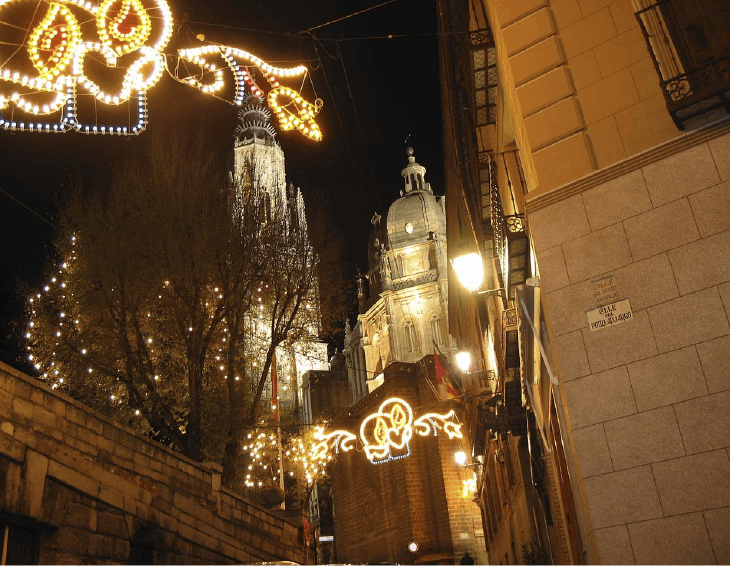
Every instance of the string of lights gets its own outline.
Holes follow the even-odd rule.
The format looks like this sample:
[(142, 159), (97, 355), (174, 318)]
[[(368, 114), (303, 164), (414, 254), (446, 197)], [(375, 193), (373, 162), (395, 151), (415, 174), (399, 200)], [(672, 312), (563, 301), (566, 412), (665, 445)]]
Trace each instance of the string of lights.
[[(35, 78), (5, 66), (19, 50), (12, 54), (1, 67), (0, 80), (20, 85), (34, 94), (53, 95), (52, 100), (42, 103), (33, 103), (17, 91), (0, 95), (0, 110), (11, 105), (30, 116), (30, 120), (0, 118), (0, 128), (16, 131), (62, 132), (73, 130), (84, 133), (120, 135), (140, 134), (147, 127), (147, 92), (170, 67), (164, 49), (173, 34), (173, 18), (165, 0), (157, 0), (153, 8), (143, 5), (141, 0), (104, 0), (98, 7), (85, 0), (67, 0), (67, 4), (52, 2), (42, 21), (31, 30), (26, 30), (28, 54), (38, 74)], [(241, 105), (246, 87), (256, 95), (265, 96), (251, 75), (248, 64), (258, 69), (271, 87), (265, 99), (279, 119), (283, 130), (295, 129), (311, 139), (321, 140), (321, 132), (314, 118), (323, 104), (319, 98), (312, 104), (303, 98), (298, 91), (279, 83), (279, 79), (294, 77), (306, 74), (308, 69), (301, 65), (291, 68), (273, 66), (245, 50), (219, 45), (208, 45), (194, 49), (179, 50), (178, 56), (196, 64), (201, 70), (199, 80), (195, 75), (173, 78), (213, 95), (223, 88), (223, 72), (206, 57), (217, 56), (223, 59), (234, 77), (234, 98), (231, 103)], [(93, 94), (97, 101), (106, 105), (117, 106), (137, 98), (137, 124), (111, 126), (81, 123), (77, 109), (77, 90)], [(85, 60), (90, 53), (100, 56), (107, 67), (119, 69), (118, 58), (135, 53), (136, 59), (128, 65), (120, 87), (115, 91), (108, 91), (86, 73)], [(81, 25), (72, 7), (95, 18), (99, 41), (86, 41), (82, 38)], [(63, 115), (57, 123), (41, 122), (36, 118), (59, 112)], [(213, 81), (205, 84), (201, 81), (207, 73), (213, 73)], [(0, 0), (0, 7), (14, 1)], [(147, 13), (155, 10), (154, 18)]]

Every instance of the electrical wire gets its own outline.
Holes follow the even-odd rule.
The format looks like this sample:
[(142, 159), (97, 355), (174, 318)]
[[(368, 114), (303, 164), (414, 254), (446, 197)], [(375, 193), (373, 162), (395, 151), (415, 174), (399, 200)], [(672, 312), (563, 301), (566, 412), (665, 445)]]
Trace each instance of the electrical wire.
[(360, 135), (360, 139), (362, 143), (365, 157), (373, 184), (373, 192), (375, 193), (378, 206), (381, 210), (383, 208), (379, 193), (377, 190), (377, 184), (369, 155), (363, 134), (359, 117), (346, 70), (339, 43), (336, 44), (337, 48), (337, 56), (340, 62), (345, 80), (349, 96), (355, 117), (358, 131)]
[(300, 32), (302, 34), (311, 33), (311, 31), (333, 24), (370, 11), (387, 5), (398, 0), (386, 0), (386, 1), (371, 7), (355, 12), (349, 14), (329, 21), (307, 29)]
[[(273, 429), (279, 428), (286, 429), (296, 429), (304, 427), (311, 427), (322, 426), (322, 423), (314, 422), (302, 422), (288, 425), (254, 425), (245, 427), (241, 427), (241, 430), (250, 430)], [(448, 400), (441, 400), (410, 407), (415, 411), (420, 411), (426, 409), (433, 409), (457, 398)], [(359, 423), (363, 420), (360, 418), (341, 418), (335, 417), (327, 420), (335, 421), (337, 424), (354, 423)], [(480, 393), (473, 397), (491, 395), (491, 393)], [(338, 409), (348, 409), (351, 407), (338, 407)], [(460, 422), (457, 415), (455, 415), (457, 422)], [(463, 395), (458, 398), (464, 397)]]
[(388, 40), (408, 38), (437, 38), (439, 34), (433, 33), (429, 33), (425, 34), (391, 34), (372, 36), (349, 37), (327, 38), (320, 38), (321, 41), (330, 41), (341, 42), (360, 41), (383, 40)]
[[(333, 94), (330, 83), (324, 68), (317, 44), (316, 36), (312, 35), (312, 39), (314, 40), (314, 48), (321, 66), (324, 79), (333, 104), (336, 117), (345, 141), (350, 159), (354, 170), (357, 174), (357, 168), (352, 149), (350, 144), (339, 112), (335, 101), (336, 99)], [(359, 190), (368, 210), (372, 210), (371, 206), (366, 194), (359, 175), (356, 174)]]
[(268, 30), (242, 27), (225, 24), (220, 24), (190, 20), (182, 21), (182, 24), (193, 24), (208, 27), (227, 29), (250, 32), (251, 33), (259, 33), (271, 35), (275, 35), (294, 38), (300, 38), (300, 33), (283, 32), (279, 32)]
[(4, 194), (9, 198), (38, 218), (49, 225), (54, 228), (58, 228), (58, 226), (53, 223), (14, 196), (6, 191), (0, 187), (0, 192)]

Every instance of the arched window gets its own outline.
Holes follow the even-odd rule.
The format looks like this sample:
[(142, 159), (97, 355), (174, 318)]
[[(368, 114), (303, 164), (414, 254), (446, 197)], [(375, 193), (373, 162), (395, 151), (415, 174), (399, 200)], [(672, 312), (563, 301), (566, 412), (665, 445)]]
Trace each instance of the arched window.
[(439, 345), (445, 345), (444, 332), (443, 322), (441, 318), (438, 314), (433, 314), (430, 321), (433, 340)]
[(413, 321), (408, 321), (405, 326), (406, 344), (408, 354), (409, 353), (418, 351), (418, 345), (416, 329)]

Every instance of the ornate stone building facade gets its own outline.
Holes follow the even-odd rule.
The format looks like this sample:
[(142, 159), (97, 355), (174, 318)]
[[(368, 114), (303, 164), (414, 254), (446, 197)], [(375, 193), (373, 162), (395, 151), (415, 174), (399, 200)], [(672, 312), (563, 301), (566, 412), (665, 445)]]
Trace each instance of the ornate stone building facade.
[(451, 345), (447, 332), (446, 316), (447, 310), (446, 227), (444, 198), (435, 196), (429, 184), (425, 180), (426, 169), (415, 161), (413, 150), (408, 148), (408, 164), (401, 172), (404, 182), (401, 197), (391, 204), (385, 217), (376, 213), (372, 219), (372, 228), (368, 246), (368, 272), (358, 278), (358, 296), (360, 313), (354, 329), (348, 331), (345, 338), (345, 352), (354, 402), (381, 385), (383, 370), (392, 362), (415, 362), (434, 352), (434, 343), (441, 351), (448, 351)]
[[(355, 327), (346, 331), (344, 356), (352, 398), (348, 409), (333, 420), (336, 427), (356, 432), (361, 422), (391, 400), (409, 405), (414, 414), (429, 412), (445, 414), (453, 409), (460, 415), (460, 403), (442, 399), (434, 383), (434, 349), (450, 353), (452, 340), (446, 332), (447, 295), (444, 198), (435, 196), (425, 177), (425, 168), (416, 162), (412, 149), (408, 149), (408, 164), (403, 170), (404, 189), (384, 216), (374, 215), (368, 251), (369, 271), (358, 279), (360, 314)], [(463, 448), (463, 440), (438, 431), (438, 435), (414, 436), (383, 461), (370, 461), (362, 451), (342, 452), (330, 469), (335, 524), (334, 543), (337, 561), (356, 563), (457, 563), (466, 551), (479, 563), (487, 563), (479, 510), (468, 487), (475, 476), (472, 470), (456, 464), (454, 454)], [(412, 423), (399, 423), (399, 434)]]

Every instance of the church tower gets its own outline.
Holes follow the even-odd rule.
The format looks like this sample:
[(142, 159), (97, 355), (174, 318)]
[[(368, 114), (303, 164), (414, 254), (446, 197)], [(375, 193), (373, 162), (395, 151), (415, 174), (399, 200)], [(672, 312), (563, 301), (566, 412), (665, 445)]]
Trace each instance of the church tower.
[(453, 340), (447, 333), (447, 274), (445, 205), (443, 197), (436, 197), (425, 177), (426, 169), (416, 161), (412, 148), (407, 149), (408, 162), (401, 174), (403, 181), (400, 197), (391, 204), (385, 215), (374, 214), (368, 249), (368, 270), (357, 279), (360, 313), (353, 329), (346, 328), (344, 351), (352, 401), (338, 426), (362, 434), (372, 422), (376, 443), (384, 448), (383, 459), (370, 459), (356, 450), (341, 454), (330, 468), (332, 500), (337, 513), (334, 532), (337, 561), (351, 563), (396, 563), (433, 562), (455, 564), (468, 552), (477, 563), (486, 564), (486, 551), (480, 528), (482, 512), (469, 495), (476, 479), (473, 469), (457, 466), (453, 455), (463, 448), (463, 437), (434, 430), (425, 437), (406, 434), (409, 410), (415, 415), (424, 413), (451, 414), (461, 423), (465, 417), (460, 403), (440, 390), (434, 354), (437, 349), (447, 357), (453, 352)]
[[(241, 190), (252, 190), (263, 193), (268, 197), (268, 207), (270, 212), (286, 207), (287, 197), (284, 153), (276, 139), (276, 131), (270, 121), (271, 113), (261, 98), (250, 94), (244, 100), (238, 115), (239, 123), (234, 133), (234, 180), (238, 187), (239, 205), (243, 203), (241, 197)], [(288, 216), (288, 209), (283, 211)]]
[[(262, 99), (254, 95), (248, 95), (244, 100), (239, 115), (239, 123), (234, 132), (234, 164), (233, 181), (236, 194), (236, 205), (241, 208), (251, 202), (249, 191), (254, 191), (254, 200), (263, 203), (265, 212), (262, 222), (270, 221), (283, 222), (284, 238), (290, 236), (295, 229), (307, 233), (307, 225), (304, 200), (300, 189), (286, 183), (284, 152), (276, 139), (276, 131), (270, 121), (271, 114)], [(319, 325), (313, 323), (309, 329), (310, 339), (303, 339), (292, 345), (277, 347), (275, 357), (279, 383), (267, 382), (263, 398), (273, 400), (272, 394), (278, 398), (278, 404), (283, 409), (291, 409), (301, 406), (302, 401), (299, 396), (304, 374), (311, 370), (323, 370), (327, 368), (327, 345), (318, 339)], [(257, 291), (258, 311), (246, 321), (251, 334), (250, 346), (252, 358), (264, 347), (271, 334), (270, 323), (266, 315), (267, 282), (263, 281)], [(318, 320), (319, 306), (315, 290), (312, 298), (305, 301), (306, 307), (316, 313), (312, 320)]]
[(434, 352), (434, 343), (444, 353), (451, 345), (446, 331), (447, 295), (446, 229), (444, 199), (433, 194), (430, 184), (425, 181), (426, 168), (416, 162), (413, 149), (407, 148), (408, 163), (401, 173), (404, 185), (400, 192), (401, 197), (392, 203), (384, 217), (376, 213), (371, 220), (372, 228), (368, 246), (368, 272), (358, 278), (359, 315), (357, 324), (346, 336), (345, 351), (353, 400), (357, 400), (382, 384), (384, 368), (393, 362), (415, 362)]

